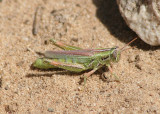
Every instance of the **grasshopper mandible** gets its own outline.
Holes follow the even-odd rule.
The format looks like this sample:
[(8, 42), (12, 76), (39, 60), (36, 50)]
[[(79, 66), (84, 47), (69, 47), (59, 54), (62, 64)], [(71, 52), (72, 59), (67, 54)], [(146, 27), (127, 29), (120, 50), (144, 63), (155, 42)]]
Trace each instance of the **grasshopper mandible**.
[(60, 51), (46, 51), (43, 58), (38, 58), (33, 64), (34, 67), (42, 69), (59, 68), (64, 69), (70, 71), (76, 72), (80, 72), (88, 70), (90, 70), (87, 74), (86, 72), (84, 76), (84, 80), (85, 82), (86, 78), (93, 74), (96, 71), (105, 65), (106, 66), (107, 66), (111, 73), (112, 74), (113, 74), (110, 65), (113, 62), (118, 62), (120, 59), (121, 52), (125, 49), (125, 47), (137, 39), (136, 37), (122, 48), (120, 49), (117, 47), (109, 48), (91, 49), (81, 49), (81, 48), (68, 45), (58, 42), (53, 39), (51, 39), (51, 42), (56, 46), (64, 50)]

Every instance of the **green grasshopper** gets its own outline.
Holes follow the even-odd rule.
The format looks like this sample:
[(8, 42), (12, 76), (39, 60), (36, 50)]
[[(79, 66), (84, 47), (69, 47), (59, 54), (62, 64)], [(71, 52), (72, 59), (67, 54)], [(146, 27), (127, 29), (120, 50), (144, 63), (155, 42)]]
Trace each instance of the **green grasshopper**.
[(118, 62), (120, 59), (121, 52), (125, 49), (124, 48), (138, 38), (135, 38), (127, 44), (127, 45), (120, 49), (117, 47), (109, 48), (91, 49), (81, 49), (81, 48), (68, 45), (58, 42), (53, 39), (51, 39), (51, 42), (56, 46), (64, 50), (60, 51), (46, 51), (43, 58), (38, 58), (33, 64), (34, 67), (42, 69), (59, 68), (64, 69), (70, 71), (76, 72), (80, 72), (88, 70), (91, 70), (87, 73), (85, 73), (84, 77), (84, 81), (85, 83), (86, 79), (96, 71), (105, 65), (106, 66), (107, 66), (111, 73), (112, 74), (113, 74), (110, 65), (113, 62)]

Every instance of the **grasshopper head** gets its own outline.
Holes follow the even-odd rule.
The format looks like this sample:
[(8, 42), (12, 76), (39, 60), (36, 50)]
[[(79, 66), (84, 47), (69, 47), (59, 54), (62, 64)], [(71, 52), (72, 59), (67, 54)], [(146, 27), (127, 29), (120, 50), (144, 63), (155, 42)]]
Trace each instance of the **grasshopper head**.
[(119, 47), (115, 47), (112, 53), (112, 61), (117, 62), (120, 60), (121, 52), (122, 52), (127, 49), (124, 48), (127, 46), (137, 39), (138, 38), (135, 38), (127, 44), (125, 46), (120, 49), (117, 48)]
[(114, 62), (118, 62), (120, 59), (121, 52), (118, 50), (118, 47), (116, 47), (112, 54), (112, 61)]

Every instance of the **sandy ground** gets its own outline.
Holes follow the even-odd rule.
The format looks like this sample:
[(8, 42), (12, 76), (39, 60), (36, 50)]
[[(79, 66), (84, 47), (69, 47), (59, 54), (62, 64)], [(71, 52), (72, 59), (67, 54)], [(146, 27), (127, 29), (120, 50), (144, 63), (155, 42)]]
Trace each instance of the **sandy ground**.
[[(47, 41), (51, 38), (54, 38), (67, 44), (78, 46), (84, 48), (110, 48), (114, 46), (122, 47), (137, 36), (134, 32), (127, 27), (118, 10), (115, 0), (3, 0), (0, 4), (0, 59), (0, 112), (3, 113), (81, 113), (160, 113), (160, 47), (151, 47), (139, 39), (127, 47), (135, 47), (122, 53), (121, 59), (118, 63), (114, 64), (112, 68), (114, 72), (119, 78), (120, 82), (113, 81), (109, 71), (104, 69), (104, 68), (92, 75), (87, 81), (85, 86), (79, 84), (80, 81), (83, 74), (77, 74), (69, 72), (53, 70), (47, 71), (31, 69), (31, 64), (35, 61), (38, 56), (35, 52), (43, 52), (47, 50), (59, 50)], [(35, 15), (35, 11), (39, 5), (37, 16), (37, 35), (32, 35), (33, 22)], [(111, 81), (104, 81), (101, 77), (103, 71)]]

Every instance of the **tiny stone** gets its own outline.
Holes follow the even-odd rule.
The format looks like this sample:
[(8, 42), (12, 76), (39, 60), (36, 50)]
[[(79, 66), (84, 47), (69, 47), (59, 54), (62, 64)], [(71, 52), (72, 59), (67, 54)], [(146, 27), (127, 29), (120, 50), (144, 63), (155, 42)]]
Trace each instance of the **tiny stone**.
[(27, 25), (28, 23), (29, 25), (29, 20), (25, 20), (23, 23)]
[(0, 89), (2, 86), (2, 77), (0, 75)]
[(125, 102), (129, 102), (130, 100), (127, 98), (125, 98)]
[(77, 7), (81, 7), (80, 4), (76, 4)]
[(58, 11), (56, 10), (52, 10), (51, 13), (52, 15)]
[(78, 91), (81, 91), (83, 89), (80, 87), (78, 87)]
[(153, 55), (153, 53), (151, 52), (149, 52), (149, 55)]
[(95, 27), (94, 25), (93, 30), (96, 30), (96, 26)]
[(48, 110), (46, 111), (53, 112), (54, 112), (54, 109), (52, 108), (48, 108)]
[(48, 39), (47, 41), (46, 39), (44, 42), (45, 45), (48, 45), (49, 43)]
[(140, 56), (138, 55), (137, 54), (135, 58), (135, 62), (141, 61), (140, 60)]
[(6, 85), (4, 89), (7, 90), (9, 89), (8, 85)]
[(111, 95), (112, 94), (108, 94), (107, 97), (110, 97)]
[(72, 38), (71, 40), (75, 42), (78, 42), (78, 38)]
[(138, 63), (136, 63), (135, 66), (137, 68), (140, 70), (142, 70), (141, 65)]

